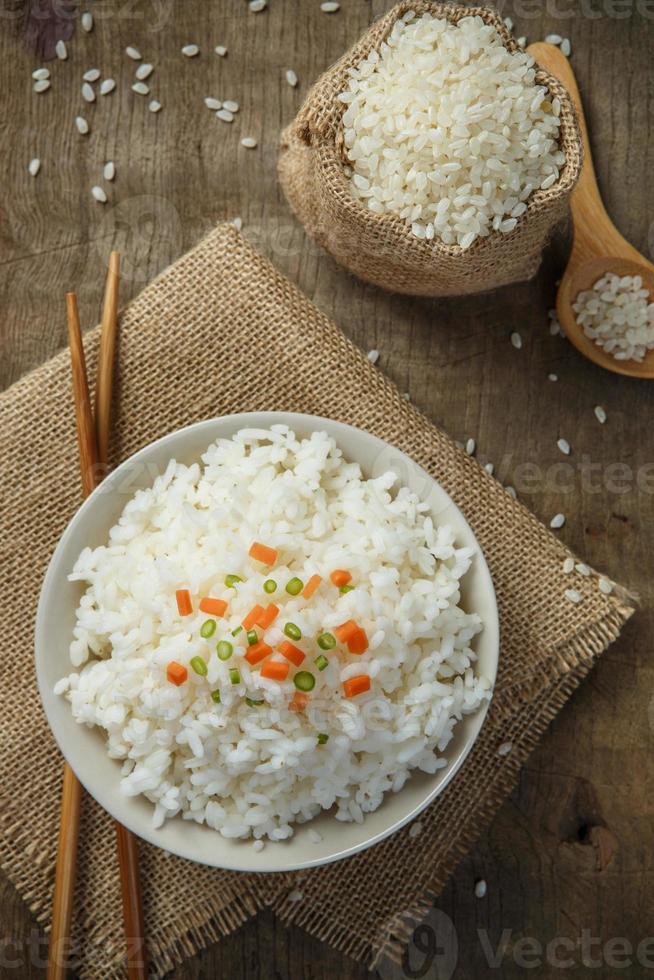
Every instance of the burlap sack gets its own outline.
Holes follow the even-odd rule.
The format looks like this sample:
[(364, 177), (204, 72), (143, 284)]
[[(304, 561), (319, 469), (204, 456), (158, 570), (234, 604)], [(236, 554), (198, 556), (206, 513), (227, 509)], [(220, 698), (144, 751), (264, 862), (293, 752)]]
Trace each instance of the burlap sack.
[(471, 7), (425, 0), (404, 0), (371, 27), (351, 49), (316, 81), (294, 121), (282, 132), (279, 177), (289, 203), (309, 234), (340, 263), (364, 280), (394, 292), (433, 296), (453, 295), (479, 292), (532, 277), (540, 264), (541, 252), (551, 231), (566, 213), (568, 198), (579, 176), (582, 159), (581, 139), (572, 102), (564, 87), (545, 70), (539, 68), (536, 79), (561, 101), (561, 141), (567, 159), (558, 182), (551, 188), (534, 192), (513, 233), (478, 238), (465, 252), (460, 246), (417, 239), (401, 218), (391, 215), (376, 215), (352, 197), (344, 170), (342, 115), (346, 107), (336, 98), (347, 86), (347, 71), (363, 59), (387, 37), (396, 21), (409, 9), (419, 14), (428, 11), (455, 23), (466, 15), (480, 15), (486, 23), (495, 25), (509, 51), (518, 51), (517, 44), (498, 14), (486, 7)]
[[(397, 956), (403, 940), (509, 792), (522, 765), (549, 722), (633, 612), (629, 599), (619, 587), (610, 597), (599, 593), (596, 576), (574, 579), (583, 599), (577, 606), (563, 597), (569, 581), (560, 568), (568, 550), (476, 463), (404, 399), (398, 391), (334, 325), (229, 226), (220, 226), (148, 287), (121, 315), (120, 355), (111, 454), (114, 463), (175, 428), (206, 418), (246, 410), (283, 409), (327, 416), (364, 428), (408, 453), (440, 481), (466, 515), (486, 555), (498, 597), (502, 642), (500, 666), (492, 705), (480, 735), (462, 770), (421, 817), (422, 832), (415, 838), (407, 828), (349, 860), (317, 870), (286, 875), (243, 875), (199, 867), (144, 843), (139, 850), (152, 978), (158, 976), (267, 907), (371, 966), (384, 955)], [(63, 352), (0, 395), (0, 594), (5, 596), (0, 656), (0, 863), (40, 923), (49, 926), (60, 803), (62, 761), (40, 707), (33, 662), (32, 626), (43, 573), (63, 529), (81, 501), (68, 352)], [(112, 820), (86, 795), (83, 800), (74, 930), (79, 974), (86, 980), (110, 980), (123, 975), (123, 943), (119, 880)], [(97, 356), (99, 333), (97, 328), (84, 339), (91, 381)], [(505, 741), (514, 746), (508, 756), (497, 753)], [(219, 352), (208, 371), (207, 351)]]

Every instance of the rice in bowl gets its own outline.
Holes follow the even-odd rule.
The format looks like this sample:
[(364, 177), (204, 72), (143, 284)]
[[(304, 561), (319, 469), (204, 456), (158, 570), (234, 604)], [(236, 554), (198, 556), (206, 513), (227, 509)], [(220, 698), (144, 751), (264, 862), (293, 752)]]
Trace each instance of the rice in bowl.
[[(476, 673), (473, 641), (483, 626), (478, 616), (460, 607), (460, 582), (473, 560), (472, 549), (457, 548), (451, 527), (435, 525), (427, 506), (389, 474), (364, 480), (358, 465), (345, 461), (334, 441), (322, 431), (300, 440), (286, 425), (263, 430), (243, 430), (210, 446), (196, 465), (170, 463), (163, 475), (129, 501), (106, 546), (83, 550), (70, 577), (88, 584), (78, 609), (70, 657), (76, 669), (55, 688), (69, 699), (75, 721), (105, 729), (109, 756), (123, 761), (122, 792), (131, 796), (142, 794), (154, 803), (154, 826), (177, 814), (220, 831), (224, 837), (280, 840), (293, 835), (293, 822), (303, 822), (332, 807), (338, 820), (358, 821), (380, 805), (386, 792), (400, 790), (414, 768), (433, 773), (447, 764), (446, 749), (458, 720), (490, 698), (490, 682)], [(241, 623), (255, 607), (277, 606), (279, 613), (265, 631), (255, 624), (256, 642), (272, 649), (259, 663), (246, 660), (252, 649)], [(340, 629), (353, 620), (366, 638), (364, 653), (352, 652)], [(265, 565), (249, 554), (253, 542), (263, 542), (276, 553), (274, 565)], [(297, 674), (311, 674), (314, 685), (297, 711)], [(270, 663), (289, 664), (285, 680), (263, 678), (261, 668)], [(370, 690), (346, 698), (347, 685), (359, 677), (369, 677)], [(198, 608), (209, 597), (226, 604), (224, 615), (209, 615)], [(329, 578), (336, 569), (346, 570), (352, 579), (342, 589)], [(287, 643), (305, 657), (299, 665), (278, 651)], [(188, 592), (192, 611), (181, 616), (176, 592)], [(171, 663), (187, 671), (179, 686), (168, 678)], [(315, 575), (321, 582), (308, 599), (302, 594)], [(232, 644), (228, 659), (217, 656), (218, 643)], [(327, 649), (316, 641), (327, 633), (338, 641)], [(285, 586), (299, 578), (302, 590), (293, 595)], [(289, 640), (288, 623), (301, 633), (298, 640)], [(207, 620), (216, 625), (208, 637)]]

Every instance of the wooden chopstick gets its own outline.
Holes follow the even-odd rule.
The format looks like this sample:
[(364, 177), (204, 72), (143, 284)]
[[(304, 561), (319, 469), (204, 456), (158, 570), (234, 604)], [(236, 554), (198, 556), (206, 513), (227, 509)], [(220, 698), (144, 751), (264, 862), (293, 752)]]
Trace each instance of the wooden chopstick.
[(101, 324), (101, 334), (97, 376), (96, 381), (95, 414), (99, 466), (106, 468), (108, 455), (114, 358), (117, 328), (117, 316), (119, 285), (120, 256), (117, 251), (111, 251), (103, 304)]
[[(67, 960), (71, 953), (70, 938), (77, 860), (77, 846), (80, 818), (81, 786), (67, 762), (64, 771), (57, 859), (53, 900), (53, 912), (47, 971), (48, 980), (64, 980), (67, 972)], [(71, 354), (73, 387), (82, 488), (85, 497), (94, 489), (97, 474), (97, 450), (95, 428), (90, 403), (88, 383), (76, 297), (74, 293), (67, 293), (66, 298), (69, 343)]]
[[(116, 343), (120, 261), (119, 252), (111, 251), (103, 304), (101, 335), (96, 386), (95, 415), (95, 429), (97, 436), (97, 458), (100, 472), (104, 474), (107, 468), (114, 366), (114, 356)], [(140, 883), (138, 841), (123, 825), (115, 821), (119, 865), (120, 869), (124, 932), (126, 942), (128, 975), (131, 980), (144, 980), (147, 976), (147, 965)]]
[[(83, 495), (87, 497), (101, 480), (104, 472), (108, 442), (115, 343), (119, 266), (119, 255), (114, 251), (111, 256), (103, 307), (102, 334), (98, 375), (102, 377), (97, 398), (96, 428), (92, 413), (76, 296), (72, 293), (67, 294), (66, 300), (81, 478)], [(66, 973), (66, 961), (70, 953), (70, 934), (74, 896), (81, 799), (81, 786), (69, 766), (65, 763), (53, 906), (53, 913), (47, 972), (48, 980), (64, 980)], [(129, 980), (145, 980), (147, 973), (138, 859), (138, 843), (132, 834), (116, 821), (117, 845), (120, 870)], [(103, 456), (98, 456), (98, 442), (101, 438)], [(100, 473), (99, 461), (104, 469)]]

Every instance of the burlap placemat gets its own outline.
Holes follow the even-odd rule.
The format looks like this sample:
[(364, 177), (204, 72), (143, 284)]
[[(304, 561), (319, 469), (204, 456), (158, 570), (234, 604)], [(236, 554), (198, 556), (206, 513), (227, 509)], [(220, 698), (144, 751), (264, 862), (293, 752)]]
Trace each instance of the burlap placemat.
[[(497, 591), (502, 628), (502, 653), (495, 698), (483, 731), (460, 774), (422, 817), (423, 832), (414, 840), (405, 829), (366, 853), (323, 869), (292, 875), (242, 875), (201, 868), (145, 844), (141, 847), (146, 923), (154, 976), (235, 928), (265, 905), (370, 965), (384, 953), (397, 954), (402, 940), (509, 792), (519, 768), (549, 722), (632, 612), (631, 602), (620, 588), (609, 598), (598, 591), (596, 575), (575, 582), (584, 599), (577, 606), (564, 598), (563, 545), (474, 462), (410, 405), (333, 324), (229, 226), (220, 226), (144, 291), (121, 316), (120, 364), (112, 452), (115, 462), (175, 428), (204, 418), (244, 410), (283, 409), (326, 415), (365, 428), (407, 452), (439, 480), (465, 513), (485, 551)], [(40, 708), (33, 665), (31, 626), (45, 566), (80, 497), (68, 353), (62, 353), (0, 395), (0, 590), (5, 599), (0, 668), (0, 861), (38, 920), (48, 926), (59, 813), (61, 760)], [(82, 977), (104, 979), (122, 975), (123, 936), (112, 820), (91, 800), (84, 798), (74, 933)], [(98, 330), (87, 336), (87, 362), (96, 363)], [(514, 747), (503, 757), (497, 748), (509, 740)], [(304, 898), (293, 903), (288, 892), (300, 888)]]

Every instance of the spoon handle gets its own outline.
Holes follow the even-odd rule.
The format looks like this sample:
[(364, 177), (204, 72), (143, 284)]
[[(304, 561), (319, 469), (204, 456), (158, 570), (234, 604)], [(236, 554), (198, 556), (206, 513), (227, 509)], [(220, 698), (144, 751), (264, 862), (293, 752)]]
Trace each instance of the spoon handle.
[(584, 157), (581, 173), (577, 184), (572, 193), (570, 202), (574, 226), (574, 247), (589, 257), (598, 253), (598, 237), (611, 240), (614, 236), (619, 237), (606, 211), (600, 195), (593, 163), (587, 127), (579, 89), (569, 61), (556, 46), (543, 42), (536, 42), (528, 47), (527, 52), (535, 59), (538, 64), (547, 70), (564, 85), (575, 105), (582, 140)]

